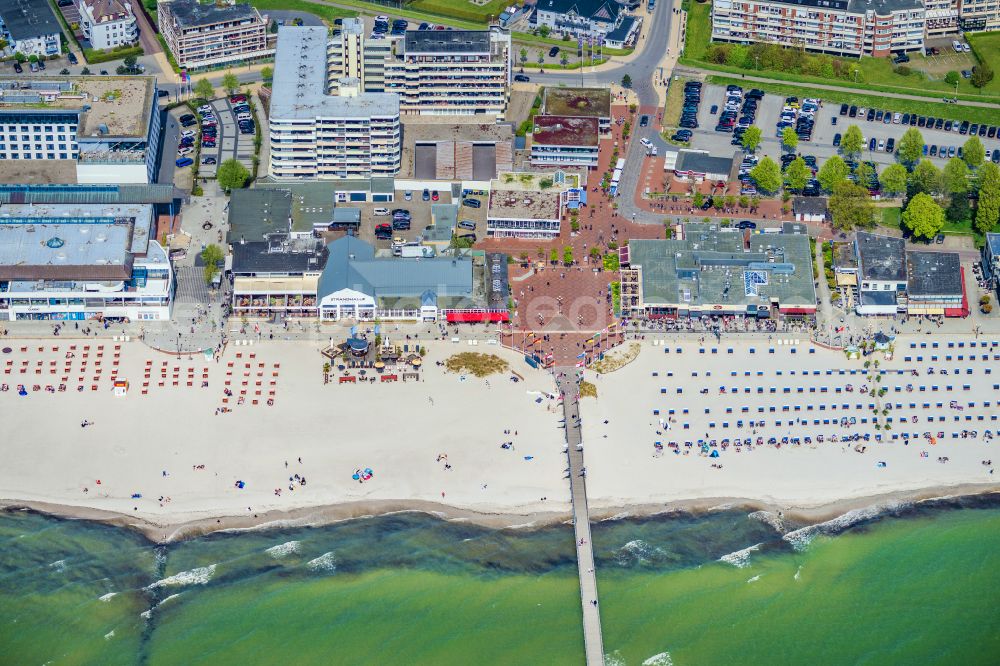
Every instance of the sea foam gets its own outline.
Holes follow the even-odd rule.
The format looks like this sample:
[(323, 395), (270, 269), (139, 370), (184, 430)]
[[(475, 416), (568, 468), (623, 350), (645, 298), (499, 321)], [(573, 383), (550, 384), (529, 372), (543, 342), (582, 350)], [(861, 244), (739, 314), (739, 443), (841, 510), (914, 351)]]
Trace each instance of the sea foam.
[(673, 666), (672, 658), (668, 652), (662, 652), (651, 657), (642, 662), (642, 666)]
[(217, 566), (216, 564), (212, 564), (206, 567), (201, 567), (181, 572), (163, 579), (157, 581), (148, 586), (144, 589), (150, 590), (161, 587), (169, 586), (182, 585), (206, 584), (213, 576)]
[(633, 540), (628, 542), (616, 552), (616, 559), (619, 565), (624, 567), (645, 564), (655, 557), (662, 554), (662, 550), (649, 544), (642, 540)]
[(760, 510), (748, 514), (748, 518), (757, 520), (772, 527), (777, 533), (785, 533), (785, 528), (782, 519), (776, 514), (769, 511)]
[(65, 560), (60, 559), (49, 564), (48, 566), (56, 570), (61, 573), (65, 571), (67, 567)]
[(113, 597), (117, 595), (117, 593), (115, 592), (111, 592), (105, 594), (100, 597), (99, 598), (100, 601), (105, 602), (109, 602)]
[(308, 562), (307, 567), (314, 571), (335, 571), (336, 567), (336, 558), (333, 552), (327, 552), (322, 555)]
[(836, 535), (857, 524), (877, 518), (888, 512), (898, 511), (912, 505), (906, 502), (890, 502), (849, 511), (833, 519), (786, 533), (782, 538), (790, 543), (797, 550), (803, 550), (818, 534)]
[(300, 552), (300, 542), (293, 540), (269, 548), (264, 551), (274, 559), (280, 559), (294, 553)]
[(759, 550), (761, 542), (752, 546), (721, 556), (718, 561), (733, 565), (738, 568), (744, 568), (750, 565), (750, 554)]

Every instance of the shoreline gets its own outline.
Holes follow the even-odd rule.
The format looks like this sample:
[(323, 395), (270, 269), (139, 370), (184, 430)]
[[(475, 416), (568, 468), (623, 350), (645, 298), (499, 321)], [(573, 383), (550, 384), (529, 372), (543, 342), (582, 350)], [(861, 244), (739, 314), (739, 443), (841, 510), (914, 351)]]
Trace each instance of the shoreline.
[[(135, 531), (154, 544), (161, 545), (179, 542), (219, 532), (279, 529), (290, 527), (320, 527), (341, 522), (382, 517), (400, 513), (422, 513), (445, 521), (464, 522), (492, 529), (537, 529), (571, 521), (571, 512), (516, 513), (502, 511), (482, 512), (425, 500), (371, 500), (259, 513), (253, 516), (214, 515), (201, 518), (159, 522), (147, 518), (87, 507), (32, 500), (0, 499), (0, 512), (28, 511), (64, 520), (85, 520)], [(812, 525), (830, 521), (851, 511), (902, 503), (916, 504), (933, 500), (994, 497), (1000, 503), (1000, 483), (975, 483), (932, 487), (847, 498), (814, 505), (797, 502), (780, 503), (772, 499), (721, 497), (690, 498), (658, 504), (626, 503), (616, 507), (602, 507), (591, 510), (591, 522), (596, 523), (614, 520), (651, 518), (674, 513), (696, 514), (728, 509), (780, 513), (783, 520)]]

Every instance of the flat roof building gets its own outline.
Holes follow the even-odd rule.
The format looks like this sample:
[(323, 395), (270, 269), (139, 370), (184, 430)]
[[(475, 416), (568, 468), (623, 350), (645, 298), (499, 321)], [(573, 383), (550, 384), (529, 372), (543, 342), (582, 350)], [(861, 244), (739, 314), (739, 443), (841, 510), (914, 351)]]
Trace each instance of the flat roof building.
[(598, 119), (600, 132), (602, 136), (610, 135), (612, 114), (611, 109), (611, 92), (609, 88), (599, 88), (545, 87), (542, 92), (542, 111), (544, 115), (582, 117), (593, 117)]
[(151, 183), (155, 181), (160, 135), (160, 113), (154, 101), (157, 97), (155, 77), (149, 76), (20, 77), (15, 80), (0, 80), (0, 171), (24, 172), (23, 162), (63, 163), (74, 166), (76, 183)]
[(907, 287), (907, 278), (905, 258), (905, 241), (901, 238), (858, 232), (855, 241), (858, 264), (859, 292), (857, 310), (858, 314), (869, 315), (881, 314), (893, 315), (899, 312), (905, 312), (906, 306), (905, 296)]
[(1000, 285), (1000, 233), (987, 233), (984, 245), (982, 251), (982, 263), (984, 276), (990, 283), (992, 289), (997, 290)]
[(487, 232), (489, 236), (550, 239), (558, 236), (564, 209), (575, 208), (586, 201), (586, 181), (580, 174), (558, 171), (553, 173), (536, 173), (518, 172), (502, 174), (491, 182), (487, 212)]
[(534, 126), (531, 138), (530, 160), (533, 166), (572, 166), (597, 168), (599, 159), (599, 122), (597, 117), (559, 116), (534, 116)]
[(723, 157), (713, 156), (708, 151), (682, 149), (676, 152), (670, 151), (665, 152), (664, 170), (672, 172), (678, 179), (695, 182), (710, 181), (722, 181), (727, 182), (735, 180), (742, 158), (742, 153), (738, 150), (731, 155)]
[(247, 241), (257, 242), (274, 233), (285, 233), (290, 232), (292, 203), (292, 196), (290, 190), (273, 188), (232, 189), (229, 205), (227, 243), (233, 245)]
[(101, 318), (140, 320), (164, 320), (169, 318), (173, 276), (166, 251), (152, 238), (153, 204), (108, 205), (98, 204), (2, 204), (0, 208), (0, 320), (83, 320)]
[(743, 234), (737, 230), (719, 229), (713, 225), (687, 224), (683, 239), (655, 240), (633, 239), (619, 250), (621, 265), (621, 306), (623, 315), (642, 319), (735, 315), (763, 318), (779, 313), (786, 315), (807, 315), (816, 313), (816, 301), (809, 236), (798, 234)]
[(404, 120), (403, 138), (404, 142), (402, 154), (400, 176), (420, 180), (487, 181), (513, 168), (513, 127), (509, 124), (470, 122), (455, 122), (465, 117), (451, 120), (435, 117), (411, 117)]
[(907, 313), (911, 315), (938, 315), (966, 317), (969, 313), (968, 303), (964, 286), (964, 273), (959, 255), (952, 252), (911, 251), (906, 253), (907, 287)]
[(328, 94), (326, 45), (327, 32), (325, 27), (299, 27), (283, 26), (279, 30), (270, 113), (270, 175), (276, 179), (355, 179), (394, 175), (399, 172), (401, 143), (399, 116), (399, 98), (396, 94), (359, 92), (357, 82), (341, 86), (337, 96)]
[(268, 21), (266, 15), (261, 15), (250, 3), (228, 4), (204, 3), (194, 0), (162, 0), (157, 3), (159, 28), (164, 39), (179, 67), (197, 69), (230, 63), (245, 62), (261, 59), (274, 53), (274, 47), (269, 42), (267, 30)]
[(0, 0), (0, 36), (6, 43), (0, 53), (5, 58), (20, 53), (26, 56), (49, 57), (61, 54), (61, 28), (53, 13), (52, 6), (45, 0)]
[(233, 312), (235, 316), (253, 318), (289, 317), (300, 318), (315, 318), (318, 314), (316, 293), (319, 278), (326, 264), (329, 253), (323, 241), (311, 236), (298, 236), (287, 233), (275, 232), (266, 235), (263, 240), (239, 241), (232, 244)]

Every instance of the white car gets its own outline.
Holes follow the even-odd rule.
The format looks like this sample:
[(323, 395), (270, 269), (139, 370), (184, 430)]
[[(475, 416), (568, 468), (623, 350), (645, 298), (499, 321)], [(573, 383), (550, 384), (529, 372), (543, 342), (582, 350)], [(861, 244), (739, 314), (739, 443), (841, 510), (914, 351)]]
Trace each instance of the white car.
[(652, 147), (652, 142), (648, 139), (644, 137), (640, 139), (640, 142), (644, 147), (648, 148)]
[(252, 116), (250, 113), (244, 112), (236, 115), (236, 119), (239, 120), (252, 120)]
[(901, 113), (896, 112), (893, 116), (892, 123), (895, 124), (899, 124), (901, 121), (902, 116)]
[(185, 148), (180, 148), (177, 153), (179, 158), (187, 155), (193, 152), (193, 149), (189, 147), (183, 147)]
[(389, 22), (389, 17), (385, 15), (379, 15), (375, 17), (375, 21), (380, 22)]
[(388, 208), (380, 207), (382, 208), (374, 208), (373, 214), (377, 216), (387, 216), (391, 213)]
[(185, 130), (181, 132), (181, 137), (184, 138), (189, 138), (194, 136), (195, 132), (192, 130)]
[(963, 51), (967, 53), (971, 51), (971, 48), (969, 44), (963, 42), (962, 47)]
[(203, 105), (198, 108), (198, 112), (201, 113), (208, 113), (212, 112), (213, 109), (211, 105)]
[(964, 50), (961, 43), (957, 40), (953, 40), (953, 49), (957, 52), (961, 54)]

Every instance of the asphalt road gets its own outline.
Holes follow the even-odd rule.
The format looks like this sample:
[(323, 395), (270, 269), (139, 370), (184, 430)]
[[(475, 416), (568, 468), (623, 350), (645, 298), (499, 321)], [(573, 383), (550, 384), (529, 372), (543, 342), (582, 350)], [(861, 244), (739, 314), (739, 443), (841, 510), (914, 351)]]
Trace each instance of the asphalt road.
[(531, 76), (531, 82), (545, 85), (590, 86), (602, 86), (612, 83), (619, 84), (626, 73), (632, 78), (632, 88), (637, 94), (640, 106), (657, 105), (657, 98), (652, 83), (659, 70), (659, 63), (667, 49), (670, 32), (670, 23), (677, 15), (673, 14), (670, 8), (664, 5), (654, 10), (652, 21), (648, 22), (641, 28), (645, 38), (640, 37), (638, 48), (642, 49), (635, 58), (626, 64), (593, 73), (532, 73), (530, 66), (524, 70)]

